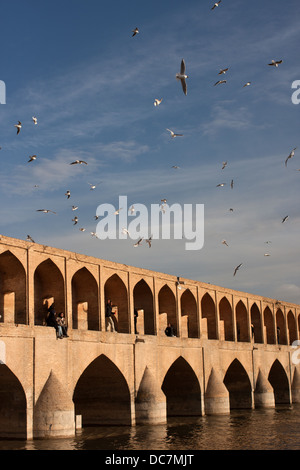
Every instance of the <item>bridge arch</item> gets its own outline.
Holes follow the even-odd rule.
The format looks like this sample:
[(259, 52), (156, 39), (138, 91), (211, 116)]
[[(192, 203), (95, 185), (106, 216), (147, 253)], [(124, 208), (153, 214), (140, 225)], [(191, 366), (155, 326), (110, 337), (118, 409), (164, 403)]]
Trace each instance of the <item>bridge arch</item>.
[(251, 317), (252, 333), (252, 338), (255, 343), (261, 343), (263, 342), (262, 331), (261, 318), (261, 314), (260, 310), (255, 302), (254, 302), (251, 308), (250, 313)]
[(134, 308), (138, 310), (143, 310), (144, 314), (144, 334), (155, 335), (155, 327), (154, 304), (154, 299), (152, 291), (147, 282), (143, 278), (138, 282), (137, 282), (133, 290)]
[(287, 334), (285, 320), (284, 315), (281, 309), (279, 307), (276, 312), (276, 320), (277, 336), (277, 340), (278, 344), (287, 344)]
[(266, 306), (263, 313), (264, 325), (266, 336), (266, 340), (267, 344), (275, 344), (275, 330), (274, 319), (273, 314), (269, 306)]
[(168, 370), (163, 380), (162, 389), (166, 397), (167, 405), (167, 417), (176, 416), (199, 416), (202, 414), (201, 409), (201, 391), (198, 379), (193, 369), (187, 361), (181, 356), (175, 360)]
[(290, 403), (290, 386), (289, 382), (288, 377), (284, 368), (277, 358), (273, 364), (268, 375), (268, 379), (274, 390), (275, 404), (286, 404)]
[(217, 334), (217, 325), (216, 310), (216, 306), (214, 301), (209, 293), (205, 293), (202, 298), (201, 301), (201, 305), (202, 319), (206, 319), (207, 325), (207, 335), (208, 339), (218, 339)]
[(289, 340), (289, 344), (292, 345), (292, 344), (296, 339), (297, 341), (297, 324), (296, 319), (293, 312), (290, 310), (289, 309), (287, 316), (288, 332)]
[(220, 322), (222, 325), (224, 329), (224, 339), (227, 341), (233, 341), (234, 338), (233, 333), (233, 315), (232, 308), (226, 296), (225, 296), (220, 300), (219, 305), (219, 312)]
[(25, 439), (27, 438), (27, 401), (25, 393), (20, 381), (7, 365), (3, 364), (0, 367), (0, 438), (9, 438), (9, 437)]
[(19, 324), (27, 324), (26, 303), (26, 274), (23, 265), (15, 255), (10, 251), (8, 250), (0, 254), (0, 310), (2, 314), (2, 318), (0, 318), (0, 322), (14, 323)]
[(175, 330), (176, 335), (177, 320), (176, 301), (175, 296), (173, 292), (169, 286), (166, 283), (160, 290), (158, 295), (159, 311), (159, 328), (160, 334), (164, 334), (164, 330), (170, 322)]
[(198, 338), (198, 330), (197, 307), (197, 303), (195, 297), (190, 290), (191, 289), (186, 289), (182, 294), (180, 299), (181, 305), (181, 316), (187, 316), (187, 321), (188, 337), (193, 338)]
[(130, 331), (129, 306), (128, 308), (128, 293), (127, 288), (123, 281), (118, 274), (115, 273), (108, 278), (105, 283), (104, 289), (105, 293), (105, 304), (110, 299), (116, 311), (115, 315), (112, 317), (115, 322), (118, 333), (129, 333)]
[(61, 312), (65, 312), (65, 285), (63, 276), (57, 265), (49, 258), (48, 258), (37, 266), (34, 273), (34, 321), (35, 325), (43, 325), (47, 314), (47, 309), (53, 302), (57, 313)]
[(79, 378), (76, 384), (73, 395), (73, 399), (75, 407), (75, 415), (82, 415), (82, 423), (83, 427), (88, 426), (115, 425), (131, 425), (131, 404), (129, 387), (124, 376), (118, 367), (105, 355), (101, 354), (88, 365)]
[(87, 268), (83, 267), (74, 274), (71, 281), (72, 291), (72, 323), (74, 329), (93, 330), (99, 330), (100, 327), (99, 322), (99, 313), (98, 290), (98, 284), (95, 278)]
[(235, 308), (236, 315), (236, 319), (237, 341), (240, 342), (248, 342), (250, 341), (249, 334), (249, 325), (247, 308), (242, 300), (241, 301), (240, 299)]
[(229, 392), (230, 408), (233, 409), (250, 409), (253, 407), (252, 388), (250, 380), (248, 374), (246, 370), (238, 359), (234, 359), (228, 368), (225, 375), (224, 379), (224, 383)]

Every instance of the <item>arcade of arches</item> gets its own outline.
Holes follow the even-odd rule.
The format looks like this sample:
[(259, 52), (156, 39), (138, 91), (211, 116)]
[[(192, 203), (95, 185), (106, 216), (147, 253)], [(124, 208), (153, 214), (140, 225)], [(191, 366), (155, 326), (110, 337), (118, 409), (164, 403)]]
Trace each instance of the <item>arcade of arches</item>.
[[(280, 403), (300, 403), (300, 381), (298, 373), (295, 341), (299, 340), (300, 322), (300, 306), (252, 295), (186, 279), (178, 286), (176, 277), (132, 267), (10, 238), (2, 237), (0, 243), (0, 398), (0, 437), (14, 437), (25, 438), (74, 435), (78, 427), (114, 424), (129, 425), (164, 422), (171, 416), (201, 416), (205, 414), (229, 413), (234, 408), (273, 407)], [(54, 328), (45, 327), (46, 311), (53, 303), (57, 312), (65, 312), (69, 338), (57, 340)], [(114, 313), (113, 318), (116, 332), (107, 331), (105, 319), (105, 306), (108, 299), (112, 301)], [(174, 327), (175, 337), (166, 337), (165, 330), (169, 323)], [(139, 314), (135, 323), (134, 310)]]

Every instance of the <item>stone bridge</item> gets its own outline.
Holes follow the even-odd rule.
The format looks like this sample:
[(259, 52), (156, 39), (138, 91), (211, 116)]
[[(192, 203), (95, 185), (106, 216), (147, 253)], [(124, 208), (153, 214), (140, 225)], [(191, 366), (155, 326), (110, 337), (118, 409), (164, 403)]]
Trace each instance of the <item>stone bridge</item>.
[[(173, 276), (98, 259), (63, 250), (2, 236), (0, 242), (0, 437), (20, 438), (24, 439), (73, 436), (80, 427), (91, 425), (137, 425), (141, 423), (164, 423), (169, 417), (227, 413), (236, 408), (274, 407), (279, 404), (300, 403), (300, 389), (297, 350), (292, 344), (299, 339), (300, 321), (300, 306), (187, 279), (179, 279)], [(45, 326), (47, 307), (54, 302), (57, 313), (64, 312), (68, 323), (68, 338), (58, 339), (54, 328)], [(105, 318), (105, 306), (108, 299), (112, 300), (115, 312), (114, 319), (117, 332), (106, 331)], [(164, 334), (168, 323), (173, 325), (176, 335), (170, 338)], [(135, 333), (134, 308), (139, 312)]]

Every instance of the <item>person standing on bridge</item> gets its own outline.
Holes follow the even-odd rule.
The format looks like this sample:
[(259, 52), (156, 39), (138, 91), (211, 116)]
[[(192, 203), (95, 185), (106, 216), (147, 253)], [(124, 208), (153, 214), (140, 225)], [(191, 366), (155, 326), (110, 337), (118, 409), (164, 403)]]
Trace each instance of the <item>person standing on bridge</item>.
[(111, 331), (116, 332), (114, 322), (112, 316), (114, 313), (112, 310), (112, 303), (110, 299), (109, 298), (106, 305), (105, 315), (106, 327), (106, 332), (109, 324), (111, 328)]

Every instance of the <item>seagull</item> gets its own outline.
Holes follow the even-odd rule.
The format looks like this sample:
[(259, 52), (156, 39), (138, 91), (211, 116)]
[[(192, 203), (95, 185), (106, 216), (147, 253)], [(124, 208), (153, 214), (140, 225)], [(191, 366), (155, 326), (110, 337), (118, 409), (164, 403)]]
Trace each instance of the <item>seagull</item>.
[(237, 272), (242, 265), (244, 263), (239, 264), (236, 268), (235, 268), (233, 276), (235, 276)]
[(120, 208), (114, 212), (114, 215), (119, 215), (121, 209), (122, 211), (122, 208), (121, 208)]
[(223, 240), (222, 243), (223, 244), (227, 246), (229, 245), (227, 243), (226, 240)]
[(19, 121), (17, 122), (19, 123), (13, 126), (17, 128), (17, 136), (19, 134), (22, 127), (22, 123)]
[(227, 80), (221, 80), (217, 81), (214, 85), (215, 86), (220, 84), (227, 83)]
[(37, 125), (37, 118), (33, 116), (32, 119), (35, 125)]
[(68, 189), (67, 192), (66, 191), (65, 196), (67, 196), (67, 199), (69, 199), (71, 195), (70, 191)]
[(72, 211), (74, 211), (78, 209), (78, 206), (74, 206), (73, 204), (72, 209)]
[(132, 215), (135, 211), (134, 205), (132, 205), (129, 210), (130, 210), (130, 212)]
[(84, 228), (80, 228), (78, 229), (83, 232), (87, 229)]
[(176, 169), (180, 169), (180, 167), (176, 165), (173, 165), (172, 168)]
[(246, 87), (251, 85), (251, 82), (247, 82), (244, 86), (243, 84), (243, 87)]
[(166, 130), (167, 130), (171, 133), (171, 137), (174, 138), (178, 136), (183, 136), (183, 134), (179, 134), (175, 133), (171, 130), (167, 128)]
[(45, 209), (40, 209), (36, 211), (47, 213), (51, 213), (55, 214), (57, 213), (51, 210)]
[(75, 223), (72, 225), (76, 225), (78, 222), (78, 217), (76, 216), (75, 215), (74, 219), (71, 220)]
[(177, 278), (176, 285), (179, 290), (181, 290), (181, 285), (184, 285), (185, 283), (184, 281), (180, 281), (180, 277), (178, 275)]
[(133, 30), (131, 31), (133, 32), (132, 37), (133, 37), (139, 33), (139, 29), (137, 27)]
[(141, 245), (143, 238), (140, 238), (134, 245), (134, 247), (137, 247)]
[(217, 187), (222, 187), (226, 185), (226, 183), (221, 183), (216, 186)]
[(282, 219), (282, 223), (283, 223), (287, 220), (289, 216), (288, 215), (286, 216)]
[(87, 162), (86, 162), (82, 160), (75, 160), (75, 161), (70, 163), (70, 165), (80, 164), (84, 164), (87, 165)]
[(181, 64), (181, 68), (180, 73), (177, 73), (176, 75), (176, 79), (181, 81), (182, 88), (185, 95), (187, 95), (187, 87), (186, 80), (188, 77), (185, 73), (186, 66), (185, 63), (184, 59), (182, 59)]
[(220, 75), (225, 74), (229, 69), (230, 68), (224, 68), (226, 69), (221, 69), (219, 73), (217, 74)]
[(98, 238), (97, 233), (95, 232), (91, 232), (91, 236), (96, 237), (94, 238)]
[(223, 167), (222, 165), (222, 171), (227, 165), (227, 161), (222, 163)]
[(272, 66), (278, 67), (280, 63), (281, 64), (283, 62), (282, 60), (276, 61), (274, 59), (271, 61), (272, 62), (267, 65)]
[(233, 178), (231, 181), (231, 189), (233, 189), (234, 183)]
[(129, 231), (125, 228), (122, 228), (121, 233), (125, 235), (127, 234), (130, 235)]
[(297, 148), (297, 147), (295, 148), (291, 151), (289, 155), (286, 159), (285, 162), (285, 166), (287, 167), (288, 160), (294, 157), (295, 153), (295, 151)]
[(162, 201), (160, 202), (166, 203), (167, 201), (167, 199), (165, 198), (160, 200)]
[(264, 243), (268, 244), (273, 243), (271, 241), (267, 241)]
[(152, 235), (148, 238), (150, 239), (146, 239), (146, 243), (148, 244), (149, 248), (151, 248), (152, 236)]
[(37, 156), (35, 155), (31, 156), (29, 156), (29, 158), (28, 162), (32, 162), (32, 161), (36, 160)]
[(269, 253), (265, 253), (264, 256), (267, 257), (271, 255)]
[(217, 7), (218, 7), (221, 2), (221, 0), (217, 1), (219, 2), (214, 3), (213, 7), (210, 9), (213, 10)]
[(160, 105), (162, 101), (162, 99), (160, 99), (160, 100), (156, 98), (154, 102), (154, 106), (156, 107)]
[(31, 242), (35, 243), (31, 236), (29, 235), (27, 235), (27, 240)]

